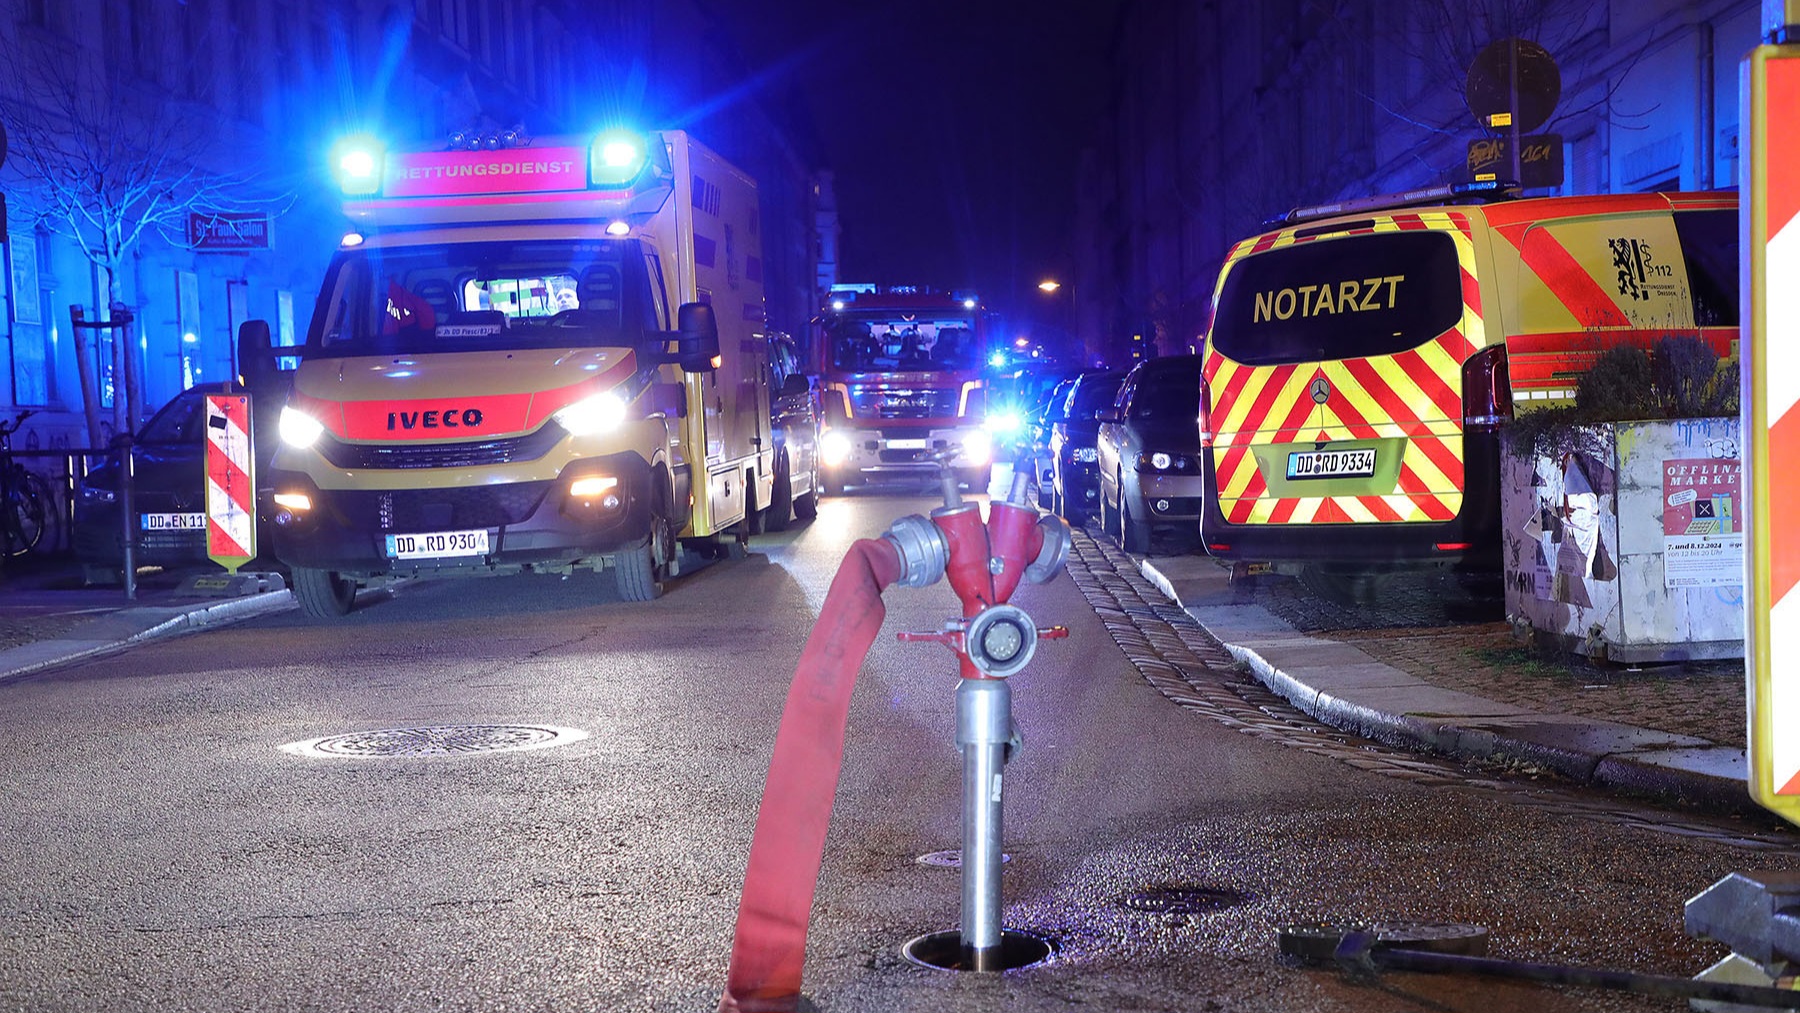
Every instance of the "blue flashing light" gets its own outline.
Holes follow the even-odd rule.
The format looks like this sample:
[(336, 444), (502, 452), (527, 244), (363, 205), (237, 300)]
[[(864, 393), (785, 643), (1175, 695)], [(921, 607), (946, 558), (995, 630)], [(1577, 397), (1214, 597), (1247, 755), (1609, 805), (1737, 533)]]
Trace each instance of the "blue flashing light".
[(1007, 364), (1008, 359), (1005, 351), (996, 351), (990, 356), (988, 361), (990, 366), (997, 368), (1004, 368)]
[(599, 134), (590, 145), (589, 169), (590, 183), (595, 186), (618, 187), (629, 184), (640, 176), (649, 162), (645, 137), (631, 132), (614, 130)]
[(365, 135), (344, 138), (335, 146), (331, 154), (330, 163), (341, 190), (347, 196), (367, 196), (379, 192), (381, 184), (381, 170), (386, 148), (375, 138)]

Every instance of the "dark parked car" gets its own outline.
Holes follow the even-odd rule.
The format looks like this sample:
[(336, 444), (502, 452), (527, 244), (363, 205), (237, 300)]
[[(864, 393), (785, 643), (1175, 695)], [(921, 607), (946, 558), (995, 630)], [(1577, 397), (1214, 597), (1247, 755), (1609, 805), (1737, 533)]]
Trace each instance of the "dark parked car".
[(1190, 528), (1197, 524), (1205, 493), (1198, 422), (1201, 363), (1200, 356), (1186, 355), (1146, 360), (1129, 372), (1112, 407), (1101, 414), (1097, 442), (1102, 525), (1130, 552), (1147, 552), (1154, 525), (1179, 525)]
[(1125, 376), (1123, 371), (1101, 370), (1084, 373), (1072, 382), (1061, 403), (1050, 407), (1048, 444), (1051, 472), (1049, 486), (1053, 510), (1074, 525), (1082, 524), (1098, 509), (1099, 490), (1096, 441), (1098, 430), (1097, 414), (1113, 404)]
[[(212, 566), (205, 545), (204, 396), (227, 392), (225, 383), (199, 384), (175, 396), (146, 423), (135, 437), (133, 509), (137, 516), (136, 565), (178, 569)], [(123, 573), (123, 533), (120, 514), (118, 462), (115, 457), (92, 469), (79, 485), (71, 543), (89, 584), (119, 582)], [(283, 400), (278, 392), (253, 399), (252, 436), (260, 481), (274, 450), (276, 422)], [(273, 558), (266, 551), (250, 568), (273, 568)], [(259, 517), (259, 539), (266, 543), (268, 528)], [(259, 515), (268, 490), (258, 489)]]

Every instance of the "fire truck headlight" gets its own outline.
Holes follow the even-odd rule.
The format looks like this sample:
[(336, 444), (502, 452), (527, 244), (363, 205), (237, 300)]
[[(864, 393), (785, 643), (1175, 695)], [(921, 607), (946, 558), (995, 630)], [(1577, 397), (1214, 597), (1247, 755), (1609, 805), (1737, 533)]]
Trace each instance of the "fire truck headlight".
[(567, 406), (554, 413), (552, 417), (571, 435), (580, 436), (610, 432), (617, 429), (624, 422), (627, 412), (627, 405), (619, 395), (610, 390), (583, 399)]
[(822, 435), (819, 442), (819, 452), (822, 462), (829, 467), (836, 467), (848, 461), (853, 450), (853, 444), (849, 436), (840, 431), (829, 430)]
[(640, 175), (648, 162), (644, 138), (624, 131), (611, 131), (597, 136), (590, 147), (590, 182), (597, 186), (621, 186), (630, 183)]
[(978, 468), (991, 463), (993, 455), (993, 441), (991, 435), (984, 430), (972, 430), (964, 438), (960, 447), (964, 463)]
[(278, 419), (278, 432), (283, 442), (298, 449), (306, 449), (315, 444), (324, 432), (324, 425), (313, 417), (291, 407), (284, 406)]
[(353, 137), (342, 140), (332, 152), (331, 164), (343, 194), (351, 196), (364, 196), (377, 193), (380, 188), (381, 175), (380, 170), (384, 153), (382, 145), (370, 137)]

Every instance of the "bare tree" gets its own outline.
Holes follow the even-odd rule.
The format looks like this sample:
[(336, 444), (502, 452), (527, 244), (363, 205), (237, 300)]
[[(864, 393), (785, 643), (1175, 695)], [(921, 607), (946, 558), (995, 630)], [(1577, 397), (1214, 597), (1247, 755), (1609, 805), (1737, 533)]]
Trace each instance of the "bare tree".
[[(206, 147), (208, 110), (161, 101), (129, 83), (116, 68), (89, 74), (82, 50), (28, 45), (16, 38), (0, 49), (0, 73), (17, 91), (2, 111), (11, 140), (11, 167), (24, 184), (13, 190), (22, 216), (71, 241), (106, 278), (108, 307), (122, 307), (121, 271), (142, 240), (154, 233), (173, 245), (186, 246), (188, 214), (251, 211), (278, 213), (293, 202), (291, 194), (258, 193), (258, 181), (242, 174), (212, 170)], [(102, 440), (101, 401), (94, 361), (94, 332), (76, 329), (75, 347), (90, 442)], [(114, 422), (119, 431), (129, 431), (142, 416), (139, 372), (123, 341), (115, 340), (114, 369), (126, 396), (115, 399)]]

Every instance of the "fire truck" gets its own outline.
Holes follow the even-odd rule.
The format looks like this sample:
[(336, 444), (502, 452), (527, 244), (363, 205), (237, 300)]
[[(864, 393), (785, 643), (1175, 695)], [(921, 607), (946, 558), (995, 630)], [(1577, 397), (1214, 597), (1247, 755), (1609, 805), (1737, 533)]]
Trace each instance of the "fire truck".
[(621, 599), (653, 599), (679, 567), (681, 540), (712, 553), (731, 549), (770, 498), (772, 456), (757, 188), (753, 180), (680, 131), (421, 150), (388, 152), (366, 142), (344, 145), (333, 157), (353, 231), (345, 236), (326, 273), (279, 425), (280, 444), (271, 460), (275, 554), (292, 569), (293, 591), (308, 615), (333, 618), (350, 611), (358, 587), (406, 576), (610, 570)]
[(837, 494), (848, 484), (879, 476), (938, 475), (938, 460), (948, 458), (962, 482), (977, 492), (987, 489), (994, 453), (994, 438), (986, 427), (987, 312), (974, 295), (904, 286), (835, 285), (821, 319), (823, 429), (818, 448), (827, 494)]

